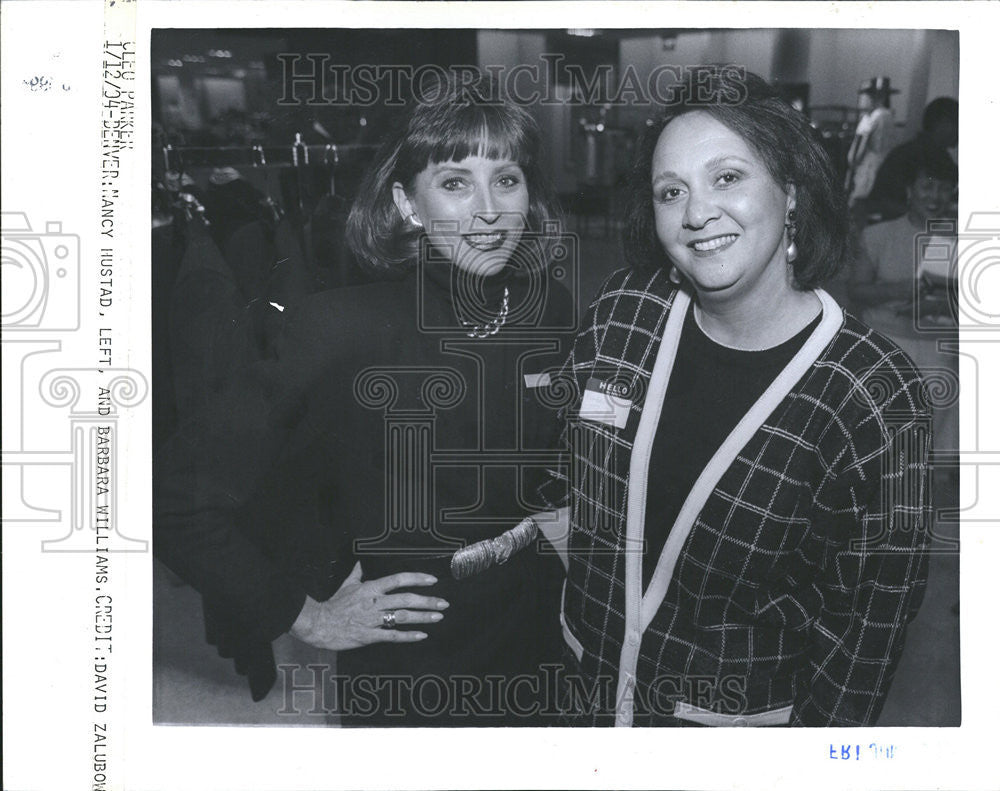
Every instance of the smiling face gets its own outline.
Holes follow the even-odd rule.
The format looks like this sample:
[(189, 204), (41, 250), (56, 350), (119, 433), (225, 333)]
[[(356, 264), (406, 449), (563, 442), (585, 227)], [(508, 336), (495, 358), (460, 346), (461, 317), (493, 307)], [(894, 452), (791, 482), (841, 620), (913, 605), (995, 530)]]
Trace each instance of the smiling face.
[(911, 222), (922, 230), (928, 220), (944, 218), (948, 215), (955, 186), (951, 181), (934, 177), (921, 170), (914, 179), (913, 183), (907, 188), (908, 211)]
[(738, 134), (703, 111), (693, 111), (670, 121), (661, 134), (653, 154), (652, 173), (654, 215), (657, 235), (671, 261), (703, 297), (726, 299), (749, 298), (775, 288), (790, 288), (784, 228), (789, 211), (794, 208), (794, 189), (785, 190), (774, 180), (761, 157)]
[(461, 160), (431, 163), (413, 179), (409, 189), (398, 183), (393, 186), (395, 204), (403, 217), (424, 227), (431, 243), (455, 265), (479, 277), (497, 274), (507, 264), (526, 226), (529, 207), (528, 187), (521, 166), (508, 159), (491, 159), (476, 155)]

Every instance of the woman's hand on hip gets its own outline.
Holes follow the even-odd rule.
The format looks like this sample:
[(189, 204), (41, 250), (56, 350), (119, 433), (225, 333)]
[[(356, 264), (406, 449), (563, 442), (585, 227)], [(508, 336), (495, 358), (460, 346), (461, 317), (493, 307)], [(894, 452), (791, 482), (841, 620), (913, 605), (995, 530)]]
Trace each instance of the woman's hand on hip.
[(450, 605), (443, 599), (411, 593), (391, 593), (397, 589), (433, 585), (438, 580), (430, 575), (413, 572), (402, 572), (362, 583), (361, 565), (359, 561), (346, 580), (330, 599), (320, 602), (308, 597), (290, 632), (296, 638), (316, 647), (339, 651), (379, 642), (416, 642), (427, 638), (427, 633), (420, 631), (397, 630), (393, 627), (439, 622), (443, 617), (442, 611)]

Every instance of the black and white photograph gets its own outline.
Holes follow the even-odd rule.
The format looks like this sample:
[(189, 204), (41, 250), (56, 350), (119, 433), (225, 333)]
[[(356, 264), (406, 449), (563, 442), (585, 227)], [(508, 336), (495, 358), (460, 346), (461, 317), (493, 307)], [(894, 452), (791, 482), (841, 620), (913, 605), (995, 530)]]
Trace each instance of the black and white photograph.
[[(958, 33), (944, 30), (153, 30), (154, 516), (154, 717), (160, 722), (408, 727), (960, 725), (957, 525), (942, 510), (957, 504), (958, 361), (939, 341), (957, 336), (952, 265), (958, 191)], [(825, 68), (849, 52), (852, 67)]]
[[(105, 2), (3, 2), (3, 65), (4, 665), (6, 788), (802, 788), (989, 788), (992, 635), (988, 623), (1000, 493), (991, 391), (1000, 360), (995, 294), (1000, 211), (986, 177), (997, 163), (983, 132), (997, 120), (986, 5), (921, 3)], [(28, 44), (46, 10), (54, 22), (49, 39)]]

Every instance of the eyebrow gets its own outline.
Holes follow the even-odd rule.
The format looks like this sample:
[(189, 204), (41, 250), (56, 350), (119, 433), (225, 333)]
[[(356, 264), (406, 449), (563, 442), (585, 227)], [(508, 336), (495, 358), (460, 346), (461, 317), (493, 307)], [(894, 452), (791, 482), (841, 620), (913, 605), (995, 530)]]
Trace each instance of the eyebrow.
[(448, 165), (441, 163), (435, 163), (431, 172), (435, 175), (445, 172), (450, 172), (466, 174), (471, 173), (471, 170), (453, 165)]
[[(747, 165), (753, 164), (747, 160), (735, 154), (725, 154), (713, 158), (706, 162), (704, 166), (706, 170), (711, 170), (731, 161), (735, 161)], [(653, 185), (665, 179), (672, 178), (679, 178), (678, 174), (673, 171), (665, 170), (655, 176), (653, 180)]]
[[(446, 172), (465, 174), (472, 174), (470, 169), (461, 167), (455, 164), (439, 163), (434, 163), (432, 173), (435, 175)], [(522, 169), (521, 163), (511, 160), (494, 160), (498, 164), (493, 168), (493, 172), (514, 167)]]

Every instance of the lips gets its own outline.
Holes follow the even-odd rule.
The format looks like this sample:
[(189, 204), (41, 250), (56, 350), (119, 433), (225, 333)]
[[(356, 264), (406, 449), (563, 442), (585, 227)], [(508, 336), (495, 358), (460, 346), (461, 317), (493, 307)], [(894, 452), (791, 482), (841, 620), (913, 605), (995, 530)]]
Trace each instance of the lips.
[(738, 234), (726, 234), (704, 239), (699, 239), (688, 243), (688, 247), (699, 253), (709, 253), (718, 251), (726, 248), (733, 244), (738, 238)]
[(490, 251), (500, 248), (506, 240), (507, 236), (506, 232), (492, 232), (488, 233), (482, 233), (466, 234), (462, 237), (468, 245), (476, 250), (485, 251)]

